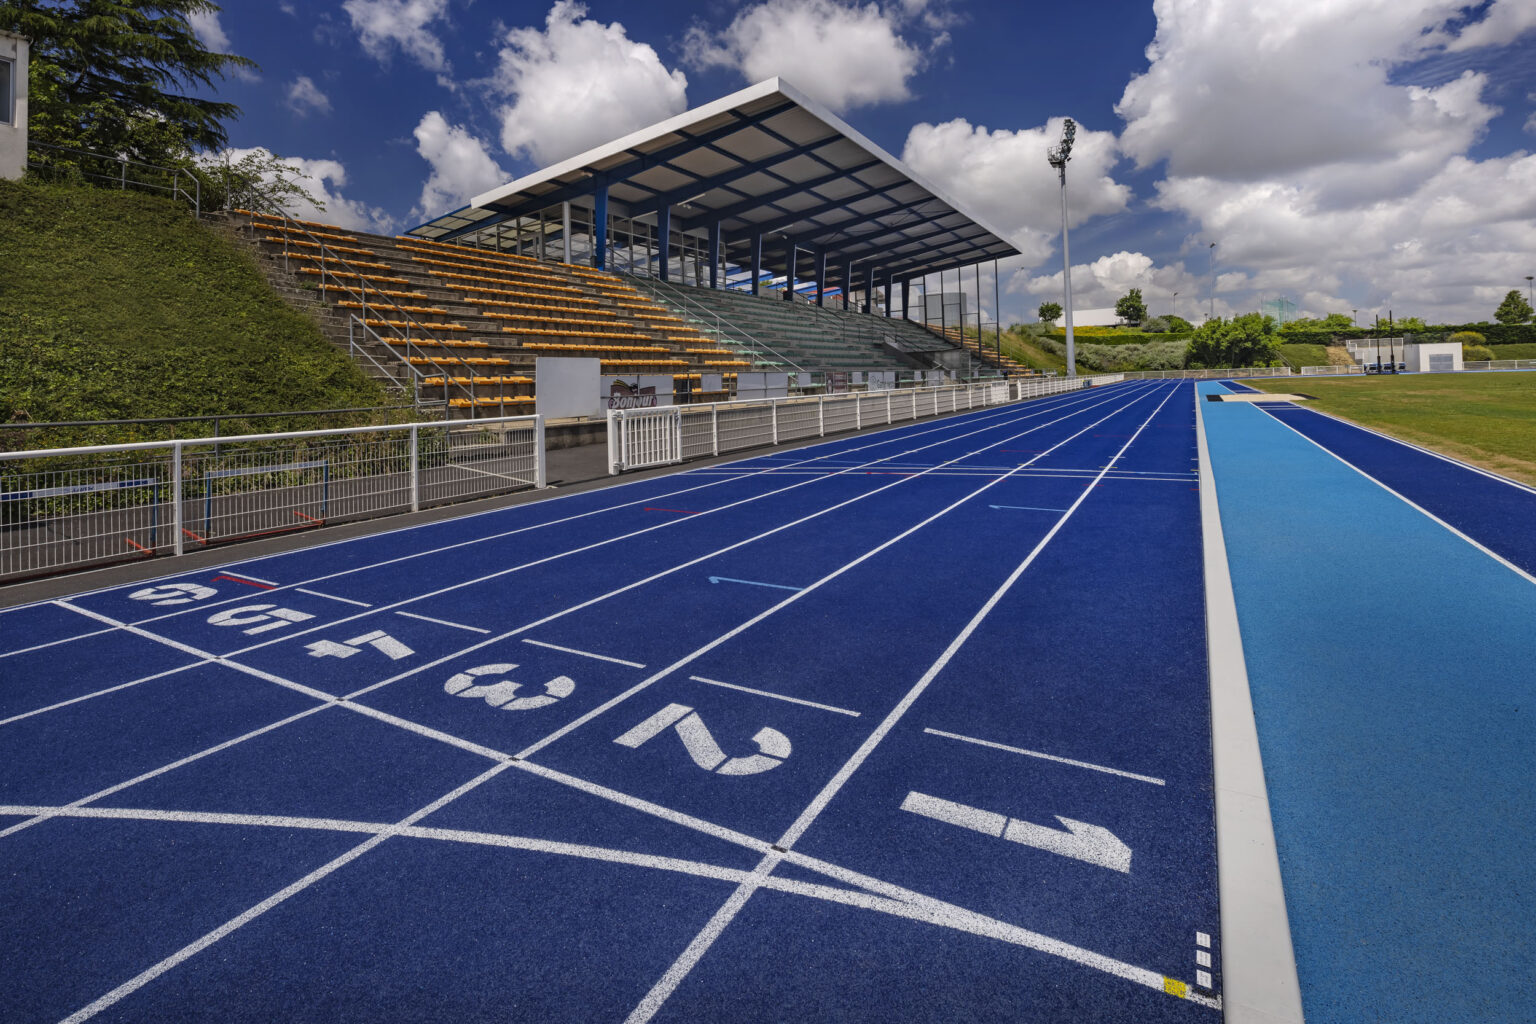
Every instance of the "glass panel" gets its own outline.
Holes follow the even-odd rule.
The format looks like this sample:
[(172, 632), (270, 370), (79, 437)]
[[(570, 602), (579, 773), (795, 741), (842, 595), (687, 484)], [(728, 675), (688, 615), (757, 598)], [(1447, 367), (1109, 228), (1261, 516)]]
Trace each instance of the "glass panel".
[(0, 58), (0, 123), (7, 124), (13, 124), (13, 86), (14, 62), (9, 59)]

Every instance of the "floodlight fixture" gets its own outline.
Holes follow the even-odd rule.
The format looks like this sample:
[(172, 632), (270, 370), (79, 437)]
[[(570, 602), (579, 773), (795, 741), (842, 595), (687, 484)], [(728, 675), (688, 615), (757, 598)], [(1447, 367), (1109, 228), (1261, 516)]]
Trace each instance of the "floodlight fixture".
[(1049, 150), (1047, 154), (1048, 163), (1058, 171), (1061, 191), (1063, 259), (1064, 263), (1064, 312), (1066, 355), (1066, 373), (1068, 377), (1076, 376), (1074, 333), (1067, 218), (1066, 165), (1070, 158), (1076, 131), (1075, 121), (1069, 117), (1064, 120), (1062, 138), (1059, 144)]

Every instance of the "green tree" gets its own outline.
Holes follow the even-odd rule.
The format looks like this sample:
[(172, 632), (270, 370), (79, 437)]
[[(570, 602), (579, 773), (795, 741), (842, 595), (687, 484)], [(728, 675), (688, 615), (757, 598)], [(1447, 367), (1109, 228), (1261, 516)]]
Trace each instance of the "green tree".
[(1053, 322), (1062, 316), (1063, 310), (1060, 304), (1053, 302), (1043, 302), (1038, 307), (1037, 314), (1040, 321), (1045, 322)]
[(240, 115), (236, 105), (190, 94), (238, 69), (257, 67), (249, 58), (209, 51), (197, 38), (190, 23), (191, 16), (220, 11), (212, 0), (5, 0), (0, 5), (0, 29), (28, 37), (32, 42), (29, 81), (29, 133), (36, 141), (118, 155), (159, 165), (185, 165), (196, 151), (217, 149), (228, 143), (225, 123)]
[(319, 211), (325, 211), (325, 204), (298, 183), (306, 177), (299, 167), (285, 163), (265, 150), (259, 148), (232, 162), (227, 151), (197, 161), (197, 168), (203, 183), (203, 209), (246, 209), (270, 213), (286, 212), (291, 201), (302, 200)]
[(1147, 312), (1140, 288), (1133, 288), (1118, 300), (1115, 307), (1116, 316), (1130, 324), (1138, 324), (1146, 318)]
[(1190, 368), (1235, 368), (1270, 365), (1280, 360), (1280, 343), (1274, 318), (1250, 312), (1228, 321), (1218, 317), (1203, 324), (1195, 333), (1189, 345), (1186, 358)]
[(1499, 323), (1510, 325), (1521, 324), (1531, 320), (1533, 316), (1533, 311), (1532, 307), (1523, 295), (1517, 290), (1511, 290), (1507, 294), (1495, 313), (1495, 318)]

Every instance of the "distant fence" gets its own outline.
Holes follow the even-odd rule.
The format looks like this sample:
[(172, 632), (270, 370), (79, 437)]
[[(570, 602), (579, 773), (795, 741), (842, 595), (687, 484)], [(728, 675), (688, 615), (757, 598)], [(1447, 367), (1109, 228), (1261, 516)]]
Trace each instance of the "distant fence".
[(1121, 375), (1126, 379), (1176, 379), (1215, 380), (1260, 377), (1291, 376), (1293, 371), (1287, 365), (1277, 367), (1259, 367), (1224, 369), (1158, 370), (1144, 371), (1126, 371)]
[(469, 421), (432, 422), (0, 453), (0, 582), (198, 548), (481, 497), (545, 485), (544, 422), (539, 416), (523, 416)]
[(1359, 364), (1332, 364), (1320, 366), (1303, 366), (1300, 370), (1301, 376), (1328, 376), (1351, 375), (1363, 375), (1365, 369)]
[(858, 429), (1072, 391), (1123, 380), (1121, 373), (1090, 377), (1020, 378), (975, 384), (697, 405), (608, 411), (609, 473), (611, 474)]

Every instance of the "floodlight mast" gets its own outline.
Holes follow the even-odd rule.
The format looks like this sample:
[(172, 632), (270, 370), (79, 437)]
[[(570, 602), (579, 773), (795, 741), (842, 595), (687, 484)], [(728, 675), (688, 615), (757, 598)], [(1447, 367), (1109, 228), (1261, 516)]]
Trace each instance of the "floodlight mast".
[(1061, 190), (1063, 259), (1064, 263), (1064, 307), (1066, 350), (1066, 373), (1068, 377), (1076, 377), (1075, 347), (1067, 219), (1066, 164), (1069, 160), (1076, 129), (1075, 121), (1069, 117), (1064, 120), (1062, 141), (1048, 152), (1048, 163), (1058, 170)]

